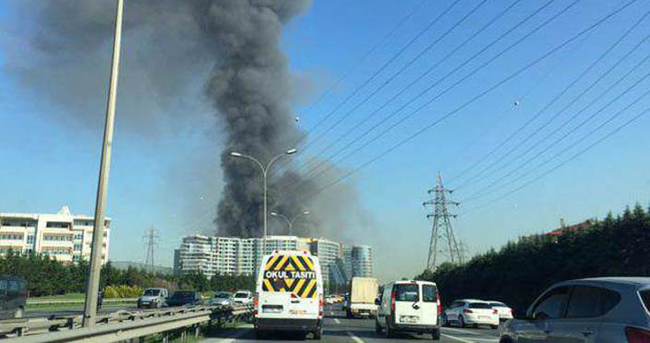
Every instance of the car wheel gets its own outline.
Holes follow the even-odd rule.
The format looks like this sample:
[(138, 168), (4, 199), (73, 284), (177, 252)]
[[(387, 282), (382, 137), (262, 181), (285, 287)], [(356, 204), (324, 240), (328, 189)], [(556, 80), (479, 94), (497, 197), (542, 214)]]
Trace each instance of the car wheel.
[(378, 320), (375, 320), (375, 333), (377, 334), (381, 334), (383, 330), (382, 329), (380, 325), (379, 324)]
[(443, 314), (441, 318), (441, 322), (442, 326), (446, 326), (445, 327), (449, 326), (449, 322), (447, 317), (446, 314)]
[(491, 325), (490, 327), (493, 329), (498, 329), (499, 326), (497, 325)]
[(313, 332), (313, 339), (316, 340), (321, 340), (323, 331), (322, 326), (319, 326), (317, 330)]
[(440, 340), (440, 338), (441, 334), (440, 329), (438, 329), (433, 331), (432, 336), (433, 340)]
[(466, 326), (463, 316), (459, 316), (458, 323), (459, 321), (459, 327), (461, 328), (465, 328)]
[(19, 318), (23, 318), (24, 314), (24, 309), (21, 307), (20, 307), (15, 311), (14, 316), (14, 318), (19, 319)]

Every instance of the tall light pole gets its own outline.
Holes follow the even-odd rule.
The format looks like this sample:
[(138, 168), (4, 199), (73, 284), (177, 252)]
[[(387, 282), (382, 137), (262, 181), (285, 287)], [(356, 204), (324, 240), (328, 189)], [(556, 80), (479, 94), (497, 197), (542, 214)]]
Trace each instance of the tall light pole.
[(267, 214), (267, 196), (268, 172), (271, 167), (276, 161), (282, 157), (294, 154), (298, 151), (294, 148), (288, 150), (281, 154), (274, 156), (266, 165), (262, 164), (259, 160), (251, 156), (233, 151), (229, 155), (237, 158), (242, 158), (250, 160), (256, 163), (260, 168), (262, 172), (263, 178), (263, 212), (264, 210), (263, 227), (264, 232), (263, 235), (263, 254), (265, 254), (266, 240), (268, 231), (267, 228), (268, 215)]
[(101, 268), (102, 263), (105, 213), (108, 185), (108, 179), (110, 170), (115, 112), (120, 59), (123, 5), (123, 0), (117, 0), (114, 41), (111, 73), (108, 97), (106, 113), (106, 117), (97, 194), (89, 273), (86, 289), (83, 323), (83, 327), (94, 327), (96, 320), (97, 306)]
[(301, 213), (297, 215), (292, 218), (291, 219), (286, 216), (279, 213), (273, 211), (269, 213), (271, 214), (269, 215), (282, 218), (287, 222), (289, 230), (289, 235), (293, 234), (292, 233), (292, 228), (295, 221), (302, 216), (306, 216), (310, 214), (310, 211), (306, 210)]

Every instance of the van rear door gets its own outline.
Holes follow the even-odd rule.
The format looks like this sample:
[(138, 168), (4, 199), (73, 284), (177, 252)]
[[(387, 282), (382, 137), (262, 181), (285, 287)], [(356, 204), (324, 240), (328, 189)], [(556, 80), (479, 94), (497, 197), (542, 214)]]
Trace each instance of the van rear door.
[(393, 315), (395, 324), (417, 324), (421, 321), (420, 314), (420, 291), (418, 283), (401, 283), (399, 284), (395, 284), (393, 288), (395, 302), (395, 306)]
[(421, 296), (420, 311), (419, 309), (421, 319), (420, 324), (425, 325), (438, 325), (438, 293), (436, 285), (423, 283), (421, 286)]
[(268, 318), (316, 318), (319, 314), (319, 287), (316, 269), (312, 257), (305, 255), (278, 254), (271, 257), (266, 263), (262, 280), (260, 296), (260, 316)]
[(437, 291), (435, 286), (430, 284), (408, 283), (394, 285), (395, 295), (395, 308), (394, 319), (396, 324), (429, 325), (437, 325), (438, 317)]

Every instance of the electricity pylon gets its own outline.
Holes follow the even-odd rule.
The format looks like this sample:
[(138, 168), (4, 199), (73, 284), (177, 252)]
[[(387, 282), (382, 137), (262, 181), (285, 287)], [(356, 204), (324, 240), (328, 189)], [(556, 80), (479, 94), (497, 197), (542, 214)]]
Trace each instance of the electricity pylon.
[(432, 205), (433, 213), (428, 214), (426, 218), (433, 218), (433, 222), (427, 264), (427, 270), (434, 271), (439, 265), (440, 261), (438, 253), (443, 253), (451, 263), (461, 263), (463, 260), (453, 229), (450, 218), (455, 218), (456, 214), (450, 214), (448, 210), (449, 205), (457, 206), (460, 203), (446, 199), (447, 195), (452, 193), (453, 191), (445, 188), (443, 184), (441, 175), (438, 173), (436, 187), (427, 191), (430, 194), (434, 194), (434, 198), (423, 203), (424, 206)]

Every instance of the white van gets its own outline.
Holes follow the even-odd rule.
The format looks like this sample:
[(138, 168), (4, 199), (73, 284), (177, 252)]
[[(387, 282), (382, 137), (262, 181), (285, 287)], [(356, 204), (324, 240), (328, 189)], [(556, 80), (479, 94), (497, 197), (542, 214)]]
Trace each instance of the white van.
[(275, 251), (270, 255), (265, 256), (259, 269), (254, 304), (254, 323), (256, 335), (260, 338), (270, 331), (293, 331), (313, 334), (314, 339), (320, 340), (322, 335), (322, 325), (324, 306), (323, 284), (320, 264), (318, 258), (305, 251)]
[(432, 282), (422, 281), (396, 281), (385, 285), (379, 299), (377, 301), (379, 307), (375, 325), (377, 333), (385, 332), (387, 337), (393, 337), (396, 332), (431, 333), (434, 340), (440, 340), (440, 328), (439, 317), (441, 313), (440, 299), (436, 284)]

